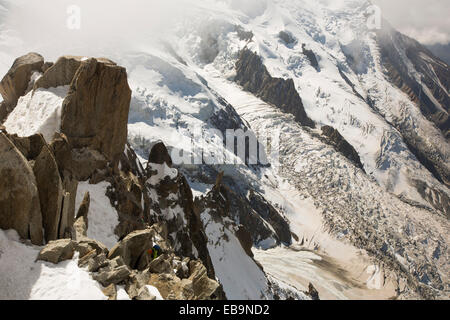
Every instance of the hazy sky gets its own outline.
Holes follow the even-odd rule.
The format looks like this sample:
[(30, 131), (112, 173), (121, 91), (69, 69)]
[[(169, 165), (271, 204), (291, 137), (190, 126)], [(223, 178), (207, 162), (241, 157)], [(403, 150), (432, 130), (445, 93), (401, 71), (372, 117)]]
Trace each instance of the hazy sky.
[(391, 22), (392, 25), (402, 32), (425, 44), (431, 44), (440, 43), (445, 44), (450, 43), (450, 0), (430, 0), (426, 1), (422, 0), (372, 0), (372, 2), (380, 6), (384, 17)]
[[(122, 36), (121, 45), (141, 43), (134, 38), (142, 40), (144, 30), (147, 36), (147, 40), (154, 38), (148, 34), (151, 30), (164, 30), (174, 22), (178, 16), (183, 15), (184, 9), (191, 7), (197, 0), (114, 0), (51, 0), (41, 1), (19, 0), (0, 0), (0, 4), (9, 3), (16, 5), (23, 4), (8, 14), (8, 23), (27, 36), (23, 39), (26, 43), (36, 43), (45, 49), (49, 44), (42, 39), (47, 36), (53, 45), (64, 49), (68, 45), (74, 46), (74, 41), (78, 40), (84, 44), (91, 43), (93, 48), (96, 48), (98, 38), (113, 34), (117, 36)], [(450, 43), (450, 0), (371, 0), (381, 7), (383, 16), (398, 30), (426, 44), (441, 43), (445, 44)], [(68, 37), (67, 28), (60, 28), (66, 24), (67, 17), (66, 10), (72, 4), (83, 7), (83, 26), (80, 32), (71, 32)], [(221, 2), (230, 2), (232, 6), (239, 6), (253, 11), (262, 0), (217, 0)], [(98, 14), (105, 11), (107, 7), (107, 14)], [(138, 28), (139, 33), (134, 32)]]

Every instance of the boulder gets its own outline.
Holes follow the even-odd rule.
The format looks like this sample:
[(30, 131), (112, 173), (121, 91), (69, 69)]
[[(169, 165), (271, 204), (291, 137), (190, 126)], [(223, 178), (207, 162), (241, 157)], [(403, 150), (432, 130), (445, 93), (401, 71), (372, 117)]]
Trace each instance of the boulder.
[(88, 147), (102, 153), (110, 160), (116, 159), (123, 153), (127, 139), (127, 129), (128, 115), (131, 98), (131, 92), (127, 80), (127, 74), (125, 69), (105, 60), (88, 59), (82, 62), (74, 77), (68, 94), (63, 103), (62, 109), (61, 132), (65, 134), (72, 145), (76, 148)]
[(0, 132), (0, 228), (5, 229), (15, 229), (23, 239), (30, 239), (33, 244), (40, 245), (43, 243), (43, 235), (42, 218), (39, 199), (39, 195), (35, 176), (31, 167), (25, 158), (8, 138), (4, 133)]
[(68, 56), (63, 56), (58, 59), (57, 62), (47, 69), (43, 75), (35, 83), (33, 89), (43, 88), (47, 89), (49, 88), (70, 85), (76, 73), (80, 66), (82, 61), (82, 57)]
[(169, 260), (169, 256), (166, 254), (164, 254), (153, 260), (148, 264), (148, 269), (153, 273), (172, 273), (173, 271), (171, 264)]
[(96, 281), (100, 282), (104, 287), (106, 287), (112, 284), (118, 284), (123, 282), (128, 279), (128, 278), (131, 274), (131, 270), (126, 266), (120, 266), (116, 268), (113, 268), (107, 267), (99, 270), (98, 273), (94, 274), (93, 277)]
[(156, 300), (156, 297), (152, 294), (150, 292), (146, 286), (143, 286), (139, 291), (136, 297), (134, 298), (137, 300), (149, 301)]
[(76, 247), (76, 243), (69, 239), (60, 239), (62, 240), (51, 241), (41, 250), (38, 256), (37, 260), (45, 261), (50, 263), (57, 264), (63, 261), (72, 259), (75, 252)]
[(151, 277), (149, 281), (149, 284), (157, 288), (164, 300), (192, 300), (196, 299), (194, 292), (192, 281), (188, 279), (181, 280), (177, 276), (170, 274), (151, 274)]
[(190, 274), (189, 280), (192, 281), (194, 293), (198, 300), (211, 300), (220, 299), (222, 295), (222, 291), (221, 287), (218, 282), (213, 280), (208, 277), (206, 267), (199, 261), (192, 260), (189, 264)]
[[(82, 258), (87, 255), (91, 253), (93, 252), (91, 251), (95, 251), (96, 254), (99, 254), (89, 245), (90, 244), (77, 242), (77, 247), (76, 249), (79, 253), (79, 257)], [(71, 240), (75, 241), (79, 241), (79, 239), (75, 239), (75, 237)]]
[(64, 192), (56, 161), (48, 146), (44, 145), (42, 148), (41, 152), (34, 162), (33, 169), (36, 178), (39, 194), (40, 204), (42, 215), (42, 220), (45, 233), (45, 238), (46, 242), (59, 239), (59, 229)]
[(89, 252), (93, 250), (95, 250), (97, 255), (101, 255), (102, 253), (106, 255), (108, 255), (109, 251), (108, 250), (103, 244), (96, 240), (87, 238), (83, 238), (83, 239), (77, 241), (77, 249), (80, 253), (80, 257), (82, 257)]
[(89, 272), (96, 272), (100, 269), (108, 266), (109, 262), (105, 254), (104, 253), (97, 255), (96, 251), (92, 249), (92, 251), (80, 259), (78, 263), (79, 267), (85, 268), (86, 267)]
[(101, 291), (104, 293), (105, 297), (106, 295), (109, 299), (107, 300), (117, 300), (117, 289), (115, 285), (113, 284), (110, 285)]
[(134, 299), (139, 296), (140, 290), (144, 287), (149, 284), (149, 282), (151, 275), (150, 271), (148, 269), (141, 272), (139, 271), (133, 271), (128, 280), (127, 281), (125, 289), (131, 299)]
[(111, 267), (112, 268), (117, 268), (121, 266), (124, 266), (125, 264), (125, 263), (121, 257), (117, 257), (111, 260), (109, 260), (109, 264)]
[(189, 263), (190, 259), (188, 258), (184, 258), (183, 261), (179, 261), (175, 259), (174, 260), (175, 268), (175, 272), (177, 276), (181, 279), (184, 279), (189, 278), (190, 274), (189, 273)]
[(112, 259), (120, 256), (128, 267), (132, 269), (136, 269), (140, 258), (144, 252), (153, 247), (153, 240), (155, 233), (153, 229), (146, 229), (132, 232), (121, 241), (114, 246), (110, 251), (108, 258)]
[(36, 53), (30, 53), (16, 59), (7, 74), (3, 78), (0, 83), (0, 93), (3, 97), (4, 101), (4, 107), (6, 111), (7, 115), (15, 108), (20, 97), (26, 94), (33, 72), (42, 72), (42, 68), (44, 64), (44, 58), (40, 55)]
[(90, 250), (83, 246), (80, 248), (79, 249), (78, 244), (76, 249), (79, 253), (80, 252), (78, 264), (79, 267), (86, 267), (90, 259), (94, 258), (97, 256), (97, 252), (94, 250)]
[[(80, 258), (78, 261), (78, 266), (81, 268), (89, 267), (87, 268), (90, 269), (89, 266), (89, 262), (97, 257), (97, 252), (94, 251), (96, 250), (92, 250), (90, 251), (82, 256), (80, 252)], [(84, 251), (84, 247), (82, 250)], [(98, 271), (98, 268), (97, 269)]]

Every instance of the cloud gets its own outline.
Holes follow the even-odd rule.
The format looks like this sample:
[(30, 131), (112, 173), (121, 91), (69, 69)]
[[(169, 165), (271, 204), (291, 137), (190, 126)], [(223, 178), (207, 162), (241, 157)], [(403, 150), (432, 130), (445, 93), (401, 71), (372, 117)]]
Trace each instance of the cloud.
[(231, 8), (241, 11), (250, 17), (254, 18), (264, 13), (264, 12), (267, 8), (267, 0), (229, 0), (228, 3), (229, 3)]
[[(115, 50), (140, 50), (145, 45), (151, 45), (153, 41), (164, 37), (164, 31), (176, 24), (191, 5), (192, 0), (74, 0), (45, 0), (41, 1), (19, 0), (0, 0), (0, 4), (8, 8), (8, 12), (4, 22), (8, 29), (13, 30), (23, 42), (28, 51), (33, 50), (41, 53), (45, 56), (53, 59), (61, 55), (69, 53), (84, 55), (90, 55), (109, 54)], [(73, 21), (76, 11), (68, 10), (74, 7), (79, 9), (80, 28), (70, 28), (68, 24), (77, 25)]]
[(437, 43), (446, 44), (450, 42), (450, 20), (448, 17), (450, 10), (450, 1), (446, 0), (430, 0), (426, 1), (420, 0), (372, 0), (373, 3), (381, 7), (383, 16), (396, 28), (401, 32), (416, 39), (424, 44), (435, 44)]
[[(251, 16), (256, 16), (262, 13), (267, 7), (268, 0), (111, 0), (43, 0), (39, 1), (23, 0), (0, 0), (0, 23), (5, 22), (5, 27), (18, 33), (23, 45), (11, 45), (11, 56), (21, 55), (25, 51), (37, 51), (52, 60), (63, 54), (96, 55), (104, 54), (110, 56), (112, 52), (127, 50), (134, 51), (144, 50), (143, 46), (151, 46), (158, 39), (170, 39), (165, 34), (186, 17), (190, 11), (213, 4), (227, 6)], [(372, 0), (382, 8), (383, 15), (398, 29), (426, 44), (450, 42), (450, 20), (446, 18), (450, 8), (450, 0), (430, 0), (426, 2), (422, 0)], [(72, 5), (77, 5), (81, 10), (81, 29), (72, 31), (66, 27), (69, 14), (66, 10)], [(2, 18), (2, 6), (7, 7), (6, 17)], [(341, 3), (335, 0), (328, 0), (332, 3)]]

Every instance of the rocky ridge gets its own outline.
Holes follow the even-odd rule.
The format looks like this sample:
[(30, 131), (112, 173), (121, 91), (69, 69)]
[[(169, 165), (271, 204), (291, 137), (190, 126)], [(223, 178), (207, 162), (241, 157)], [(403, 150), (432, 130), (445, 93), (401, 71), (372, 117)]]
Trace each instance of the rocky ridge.
[(294, 115), (296, 120), (303, 125), (315, 128), (314, 122), (307, 116), (301, 99), (292, 79), (287, 80), (279, 78), (275, 78), (270, 75), (263, 63), (260, 57), (248, 49), (241, 50), (241, 52), (238, 60), (236, 64), (236, 73), (235, 81), (242, 86), (244, 90), (253, 93), (264, 101), (277, 107), (283, 111)]
[[(62, 57), (54, 64), (39, 60), (38, 76), (33, 76), (30, 71), (36, 68), (35, 54), (17, 59), (13, 68), (1, 84), (9, 108), (8, 114), (14, 113), (14, 97), (38, 90), (70, 85), (70, 89), (62, 103), (60, 127), (56, 127), (53, 138), (48, 142), (40, 133), (27, 137), (8, 133), (8, 127), (0, 126), (0, 176), (4, 180), (1, 184), (0, 215), (0, 229), (16, 229), (22, 239), (29, 239), (33, 245), (44, 246), (36, 259), (56, 264), (66, 260), (77, 259), (79, 267), (88, 270), (93, 278), (100, 283), (106, 295), (113, 300), (117, 298), (118, 287), (122, 285), (131, 299), (152, 300), (156, 298), (147, 287), (156, 286), (164, 299), (226, 299), (222, 285), (216, 280), (215, 271), (207, 244), (208, 240), (201, 215), (204, 206), (217, 207), (207, 203), (207, 199), (194, 199), (186, 178), (174, 166), (165, 145), (161, 142), (152, 146), (146, 168), (142, 166), (132, 147), (126, 143), (127, 137), (126, 129), (131, 92), (129, 88), (125, 69), (106, 59), (85, 58), (68, 56)], [(119, 218), (113, 236), (119, 241), (111, 248), (89, 236), (96, 221), (89, 218), (95, 207), (97, 194), (89, 187), (101, 184), (109, 184), (105, 194)], [(229, 229), (237, 236), (244, 251), (252, 258), (253, 239), (243, 226)], [(288, 243), (291, 239), (288, 224), (282, 219), (277, 221), (280, 241)], [(270, 289), (264, 297), (273, 298), (288, 293), (264, 277), (264, 281)], [(147, 251), (155, 243), (161, 246), (164, 254), (152, 261)], [(82, 194), (82, 202), (77, 207), (76, 200), (80, 183), (92, 190)], [(278, 218), (275, 209), (267, 213), (269, 219), (276, 222)], [(256, 195), (251, 195), (252, 203), (262, 203)], [(293, 288), (290, 295), (305, 298)], [(230, 203), (225, 203), (226, 214), (230, 215)], [(18, 79), (15, 70), (26, 70)], [(240, 216), (245, 217), (247, 211), (243, 210)], [(28, 89), (22, 91), (25, 81)], [(8, 87), (6, 83), (15, 84)]]
[[(167, 209), (167, 203), (162, 199), (152, 199), (153, 194), (164, 194), (169, 196), (173, 190), (180, 193), (180, 205), (192, 213), (192, 193), (181, 175), (171, 183), (152, 186), (149, 182), (153, 173), (144, 171), (132, 149), (126, 144), (128, 111), (131, 92), (128, 86), (125, 69), (106, 59), (84, 59), (80, 57), (62, 57), (39, 78), (29, 90), (62, 86), (70, 84), (70, 90), (63, 103), (60, 132), (55, 132), (53, 140), (48, 142), (39, 134), (29, 137), (20, 137), (16, 134), (9, 134), (3, 126), (0, 135), (2, 164), (0, 177), (7, 180), (2, 184), (0, 208), (0, 228), (5, 229), (15, 229), (23, 239), (30, 239), (34, 245), (46, 245), (41, 251), (37, 259), (55, 264), (72, 258), (78, 253), (80, 267), (85, 267), (113, 299), (116, 291), (115, 285), (124, 284), (131, 299), (155, 299), (146, 288), (153, 280), (160, 289), (164, 298), (189, 299), (216, 299), (225, 297), (220, 285), (214, 280), (214, 271), (210, 263), (205, 267), (197, 255), (207, 262), (209, 256), (206, 248), (200, 248), (205, 241), (201, 236), (203, 226), (190, 216), (186, 225), (184, 219), (172, 221), (161, 216), (161, 210)], [(74, 207), (78, 181), (88, 181), (93, 185), (106, 181), (112, 185), (107, 195), (118, 212), (119, 220), (115, 233), (120, 241), (110, 250), (98, 240), (88, 238), (90, 202), (95, 195), (86, 194), (79, 208)], [(13, 106), (17, 97), (26, 93), (22, 88), (32, 80), (30, 70), (36, 69), (36, 55), (31, 54), (18, 59), (2, 84), (4, 96), (9, 106)], [(152, 247), (155, 240), (164, 250), (164, 255), (153, 261), (148, 257), (147, 250)], [(157, 162), (161, 151), (156, 145), (150, 156), (150, 160)], [(197, 238), (198, 251), (190, 239), (191, 234)], [(179, 232), (173, 237), (168, 236), (173, 226)], [(42, 58), (38, 64), (40, 69), (44, 63)]]

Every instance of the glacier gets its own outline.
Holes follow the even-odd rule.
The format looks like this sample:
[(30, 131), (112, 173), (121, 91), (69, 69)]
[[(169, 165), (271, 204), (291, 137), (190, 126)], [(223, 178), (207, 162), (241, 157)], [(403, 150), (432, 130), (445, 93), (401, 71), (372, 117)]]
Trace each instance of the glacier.
[[(239, 157), (234, 158), (238, 165), (180, 165), (177, 169), (186, 176), (198, 199), (212, 189), (217, 172), (223, 172), (230, 186), (239, 196), (248, 199), (251, 191), (256, 191), (285, 218), (294, 236), (291, 244), (279, 241), (274, 230), (267, 238), (254, 241), (255, 260), (264, 268), (271, 282), (302, 292), (312, 282), (325, 299), (449, 298), (449, 234), (450, 192), (446, 175), (449, 169), (450, 146), (444, 132), (421, 110), (420, 105), (388, 77), (379, 38), (394, 36), (396, 31), (384, 20), (382, 30), (371, 30), (367, 24), (367, 14), (372, 4), (365, 0), (196, 0), (169, 1), (160, 7), (136, 0), (113, 4), (103, 0), (91, 6), (80, 0), (81, 13), (86, 12), (79, 32), (62, 28), (67, 1), (48, 1), (40, 6), (24, 1), (0, 0), (0, 74), (5, 74), (16, 56), (33, 50), (53, 59), (64, 53), (109, 57), (127, 68), (130, 86), (133, 92), (128, 125), (128, 140), (143, 163), (155, 143), (162, 140), (170, 150), (186, 149), (194, 130), (246, 129), (256, 133), (279, 132), (280, 142), (279, 166), (249, 166)], [(264, 275), (252, 260), (247, 257), (228, 230), (202, 215), (209, 240), (208, 247), (228, 298), (270, 298)], [(243, 49), (248, 49), (258, 55), (272, 77), (292, 80), (308, 116), (316, 124), (316, 128), (301, 126), (293, 116), (247, 91), (235, 82), (236, 64)], [(321, 137), (320, 126), (334, 127), (358, 153), (364, 169), (357, 167)], [(400, 43), (396, 49), (405, 62), (407, 74), (440, 112), (448, 115), (448, 103), (439, 101), (421, 80), (422, 75)], [(8, 129), (21, 121), (16, 113), (33, 106), (41, 96), (25, 97), (5, 124)], [(224, 153), (224, 146), (219, 139), (207, 141), (193, 141), (212, 154)], [(50, 90), (39, 94), (59, 108), (58, 94)], [(59, 10), (61, 18), (41, 24), (47, 10)], [(102, 5), (110, 9), (109, 13), (92, 23)], [(17, 18), (25, 18), (27, 26), (36, 26), (34, 31), (18, 25)], [(448, 96), (448, 87), (434, 74), (435, 81)], [(280, 36), (281, 32), (289, 36), (287, 41)], [(236, 214), (234, 223), (241, 224)], [(426, 61), (436, 59), (425, 55)], [(34, 129), (25, 123), (26, 130)]]

